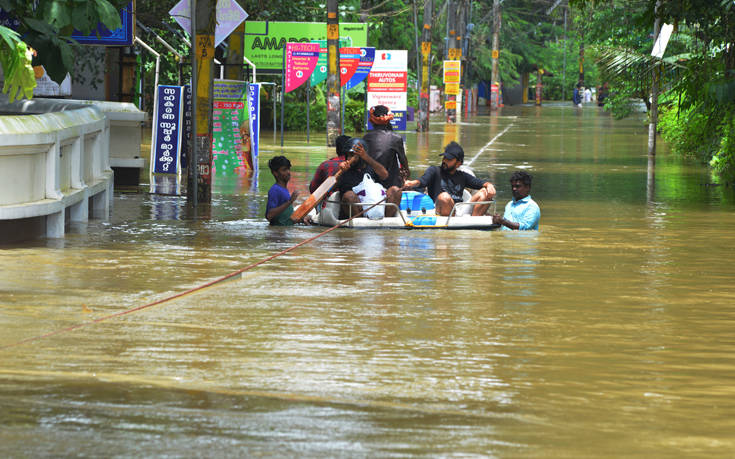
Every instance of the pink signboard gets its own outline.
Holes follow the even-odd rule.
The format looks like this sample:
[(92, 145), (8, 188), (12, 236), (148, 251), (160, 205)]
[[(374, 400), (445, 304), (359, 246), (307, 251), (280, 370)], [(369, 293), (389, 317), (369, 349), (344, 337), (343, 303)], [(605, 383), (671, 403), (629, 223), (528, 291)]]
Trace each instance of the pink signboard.
[(340, 49), (340, 78), (341, 86), (344, 86), (353, 76), (357, 71), (361, 56), (361, 47), (344, 47)]
[(309, 79), (317, 64), (320, 51), (320, 47), (318, 43), (286, 43), (286, 50), (285, 75), (285, 92), (290, 92), (297, 88)]

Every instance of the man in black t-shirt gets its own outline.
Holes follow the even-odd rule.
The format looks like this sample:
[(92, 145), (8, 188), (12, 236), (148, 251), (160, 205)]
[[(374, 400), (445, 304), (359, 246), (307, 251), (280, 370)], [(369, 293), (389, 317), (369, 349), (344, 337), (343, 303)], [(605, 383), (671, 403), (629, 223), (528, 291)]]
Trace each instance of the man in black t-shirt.
[[(439, 155), (443, 157), (441, 166), (430, 166), (419, 180), (410, 180), (406, 181), (403, 189), (407, 189), (426, 186), (427, 192), (435, 203), (435, 207), (437, 215), (449, 216), (455, 203), (462, 201), (464, 188), (480, 190), (472, 196), (470, 202), (491, 201), (497, 192), (490, 182), (481, 180), (459, 169), (463, 162), (464, 154), (462, 147), (452, 140), (445, 148), (444, 152)], [(472, 216), (484, 215), (490, 204), (473, 205)], [(458, 214), (462, 214), (463, 209), (458, 207)]]
[[(340, 218), (346, 218), (350, 213), (350, 207), (351, 205), (360, 203), (359, 197), (351, 189), (361, 183), (365, 173), (369, 173), (373, 179), (377, 182), (388, 177), (388, 172), (384, 166), (368, 155), (363, 140), (358, 138), (349, 139), (349, 150), (346, 154), (345, 161), (340, 164), (339, 168), (343, 171), (335, 186), (339, 191), (341, 195), (341, 209)], [(357, 162), (350, 167), (348, 162), (353, 155), (361, 157)], [(361, 211), (363, 207), (355, 205), (352, 209), (351, 215), (355, 215)]]

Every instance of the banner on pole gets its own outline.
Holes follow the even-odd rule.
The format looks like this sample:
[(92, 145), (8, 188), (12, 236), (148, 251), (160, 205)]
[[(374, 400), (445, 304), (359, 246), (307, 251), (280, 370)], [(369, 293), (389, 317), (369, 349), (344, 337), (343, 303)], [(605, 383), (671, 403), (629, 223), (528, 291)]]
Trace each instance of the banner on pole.
[[(328, 71), (327, 66), (327, 40), (315, 40), (311, 43), (317, 43), (320, 47), (317, 64), (310, 78), (310, 85), (313, 87), (326, 80)], [(339, 44), (340, 48), (348, 46), (350, 40), (349, 37), (340, 37)]]
[(215, 177), (241, 175), (252, 168), (250, 161), (249, 148), (243, 145), (244, 130), (249, 131), (248, 115), (249, 111), (245, 109), (248, 83), (243, 81), (225, 80), (215, 79), (214, 83), (213, 102), (213, 134), (212, 138), (213, 170)]
[[(368, 91), (367, 102), (368, 108), (378, 105), (383, 105), (389, 108), (395, 116), (391, 123), (395, 130), (406, 130), (407, 90), (407, 50), (376, 50), (373, 66), (367, 77), (367, 87)], [(372, 126), (368, 122), (368, 128), (372, 130)]]
[(357, 47), (345, 47), (340, 49), (340, 85), (344, 87), (356, 73), (359, 63), (361, 55), (361, 48)]
[(307, 81), (311, 76), (317, 64), (320, 53), (320, 46), (316, 43), (287, 43), (285, 57), (286, 61), (285, 66), (286, 73), (285, 78), (285, 92), (290, 92), (297, 88)]
[(256, 187), (257, 189), (257, 177), (259, 153), (260, 109), (260, 84), (249, 84), (248, 89), (248, 95), (247, 100), (248, 104), (250, 136), (250, 163), (251, 167), (255, 172), (254, 174)]
[(355, 73), (344, 87), (348, 90), (356, 86), (364, 80), (366, 79), (372, 68), (375, 58), (375, 48), (371, 47), (362, 47), (360, 50), (360, 57), (357, 69)]
[(179, 182), (181, 173), (180, 160), (182, 141), (183, 104), (184, 94), (184, 88), (180, 86), (159, 85), (156, 91), (154, 111), (154, 123), (152, 131), (150, 167), (150, 193), (176, 194), (180, 193)]

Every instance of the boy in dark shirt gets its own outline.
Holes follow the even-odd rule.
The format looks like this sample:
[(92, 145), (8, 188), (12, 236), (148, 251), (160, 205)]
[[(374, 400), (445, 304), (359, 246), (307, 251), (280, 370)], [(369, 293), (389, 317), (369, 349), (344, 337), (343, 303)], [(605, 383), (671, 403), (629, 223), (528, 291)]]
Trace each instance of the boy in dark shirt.
[(290, 217), (294, 210), (293, 203), (300, 193), (296, 190), (291, 194), (286, 187), (291, 175), (290, 173), (291, 163), (285, 156), (277, 156), (269, 160), (268, 165), (277, 182), (269, 189), (266, 210), (266, 218), (272, 225), (289, 226), (294, 224)]
[[(436, 213), (442, 216), (449, 216), (455, 203), (463, 200), (463, 192), (465, 187), (480, 190), (472, 196), (470, 202), (491, 201), (497, 192), (490, 182), (481, 180), (468, 173), (457, 169), (463, 164), (464, 152), (460, 145), (453, 141), (445, 147), (441, 166), (430, 166), (419, 180), (407, 180), (402, 188), (407, 189), (419, 187), (426, 187), (429, 195), (435, 203)], [(490, 204), (473, 205), (472, 216), (484, 215)], [(458, 208), (458, 214), (462, 214), (462, 208)]]

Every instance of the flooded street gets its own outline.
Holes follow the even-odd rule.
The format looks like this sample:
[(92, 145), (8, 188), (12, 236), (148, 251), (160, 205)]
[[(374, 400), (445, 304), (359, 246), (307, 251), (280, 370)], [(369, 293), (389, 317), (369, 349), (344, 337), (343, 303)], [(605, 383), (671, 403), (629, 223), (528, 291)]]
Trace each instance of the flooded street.
[[(289, 247), (326, 229), (316, 227), (270, 228), (264, 218), (267, 189), (275, 182), (265, 164), (282, 150), (265, 131), (258, 180), (217, 184), (212, 206), (193, 214), (180, 198), (131, 193), (116, 194), (110, 221), (72, 227), (65, 237), (0, 247), (0, 453), (3, 457), (82, 456), (400, 457), (419, 456), (557, 457), (728, 457), (735, 449), (735, 274), (730, 262), (735, 256), (735, 192), (730, 184), (715, 185), (706, 166), (670, 155), (662, 142), (654, 167), (646, 160), (647, 128), (640, 117), (617, 121), (595, 107), (564, 106), (505, 107), (499, 115), (472, 117), (453, 127), (434, 117), (429, 134), (407, 133), (407, 151), (414, 179), (438, 161), (442, 146), (455, 139), (465, 147), (465, 164), (496, 184), (499, 213), (511, 197), (508, 179), (520, 167), (534, 175), (531, 194), (541, 207), (540, 232), (340, 229), (230, 280), (171, 301), (52, 336), (43, 335), (126, 311), (203, 284)], [(316, 166), (327, 157), (323, 134), (312, 134), (310, 146), (304, 147), (305, 135), (288, 135), (283, 153), (293, 161), (293, 186), (305, 192)]]

